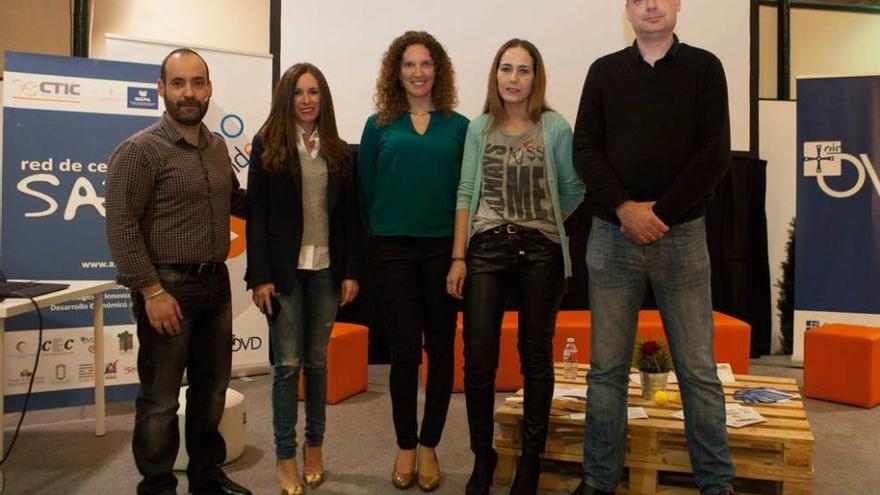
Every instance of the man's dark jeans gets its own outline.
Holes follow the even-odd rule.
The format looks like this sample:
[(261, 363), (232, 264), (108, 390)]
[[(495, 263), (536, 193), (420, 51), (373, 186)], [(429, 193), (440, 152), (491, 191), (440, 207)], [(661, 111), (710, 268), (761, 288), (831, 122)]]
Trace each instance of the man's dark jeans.
[(224, 265), (216, 273), (204, 274), (167, 269), (158, 269), (161, 284), (177, 301), (183, 313), (180, 335), (161, 335), (151, 327), (145, 311), (143, 298), (135, 293), (134, 305), (139, 343), (138, 372), (141, 386), (136, 403), (136, 414), (133, 439), (133, 452), (137, 467), (143, 478), (136, 489), (139, 495), (175, 493), (177, 481), (171, 470), (179, 448), (178, 399), (183, 373), (186, 368), (188, 383), (186, 410), (186, 446), (190, 461), (187, 470), (191, 492), (221, 473), (219, 466), (226, 458), (225, 444), (218, 430), (225, 403), (225, 394), (230, 378), (232, 339), (231, 295), (228, 273)]

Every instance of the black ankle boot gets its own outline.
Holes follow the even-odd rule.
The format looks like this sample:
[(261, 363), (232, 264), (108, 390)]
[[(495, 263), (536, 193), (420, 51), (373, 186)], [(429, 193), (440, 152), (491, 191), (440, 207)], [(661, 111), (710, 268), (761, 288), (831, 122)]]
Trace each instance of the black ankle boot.
[(592, 487), (588, 485), (583, 481), (581, 481), (577, 488), (571, 495), (614, 495), (614, 492), (608, 492), (599, 490)]
[(510, 495), (536, 495), (541, 470), (540, 465), (540, 458), (535, 454), (523, 454), (520, 458), (517, 466), (515, 478), (511, 487)]
[(498, 458), (494, 450), (491, 450), (489, 455), (475, 456), (473, 469), (466, 486), (466, 495), (488, 495), (492, 482), (494, 473)]

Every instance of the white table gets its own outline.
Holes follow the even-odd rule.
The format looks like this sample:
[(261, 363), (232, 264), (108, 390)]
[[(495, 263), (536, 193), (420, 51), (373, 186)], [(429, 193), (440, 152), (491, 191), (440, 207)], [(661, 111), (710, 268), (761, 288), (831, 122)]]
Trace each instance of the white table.
[[(94, 296), (93, 319), (95, 352), (94, 356), (95, 362), (94, 384), (95, 390), (95, 430), (96, 436), (102, 436), (106, 434), (105, 417), (105, 406), (103, 364), (104, 355), (103, 312), (104, 292), (117, 287), (116, 281), (86, 281), (54, 280), (44, 282), (55, 282), (69, 284), (67, 289), (62, 290), (36, 297), (35, 300), (41, 309), (85, 296)], [(5, 354), (4, 339), (6, 319), (21, 314), (34, 311), (34, 306), (28, 298), (8, 298), (0, 303), (0, 392), (0, 418), (2, 418), (5, 393), (5, 364), (3, 360)], [(3, 428), (0, 426), (0, 448), (5, 450), (3, 434)]]

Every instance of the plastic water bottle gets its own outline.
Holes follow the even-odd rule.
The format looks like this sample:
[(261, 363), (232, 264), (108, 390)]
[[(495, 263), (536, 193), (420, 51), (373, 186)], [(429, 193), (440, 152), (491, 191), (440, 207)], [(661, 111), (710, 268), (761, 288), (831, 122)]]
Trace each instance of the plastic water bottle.
[(572, 337), (568, 337), (563, 353), (563, 377), (567, 380), (573, 381), (577, 379), (578, 375), (577, 348), (575, 344), (575, 339)]

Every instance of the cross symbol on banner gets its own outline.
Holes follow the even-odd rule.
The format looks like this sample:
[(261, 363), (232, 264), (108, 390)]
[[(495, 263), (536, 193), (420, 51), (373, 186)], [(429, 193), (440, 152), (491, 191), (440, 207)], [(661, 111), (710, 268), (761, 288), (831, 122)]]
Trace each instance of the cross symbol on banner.
[(822, 160), (833, 161), (835, 158), (827, 156), (823, 156), (821, 152), (822, 145), (817, 143), (816, 148), (816, 156), (812, 157), (804, 157), (804, 162), (817, 161), (816, 170), (816, 174), (822, 174)]

